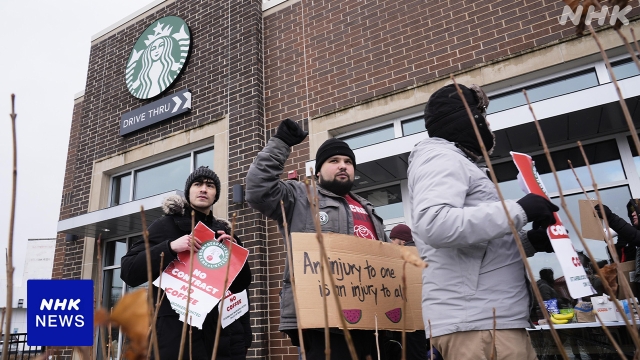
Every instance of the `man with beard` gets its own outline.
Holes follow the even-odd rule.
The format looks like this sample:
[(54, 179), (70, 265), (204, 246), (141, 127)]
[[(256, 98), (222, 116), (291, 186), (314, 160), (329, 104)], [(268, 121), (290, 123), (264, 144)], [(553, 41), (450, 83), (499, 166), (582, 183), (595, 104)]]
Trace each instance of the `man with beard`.
[[(246, 179), (246, 198), (251, 207), (268, 217), (278, 222), (280, 232), (284, 234), (283, 222), (286, 218), (290, 232), (300, 232), (315, 233), (314, 219), (308, 199), (305, 184), (292, 180), (281, 182), (280, 178), (292, 147), (302, 142), (308, 134), (294, 121), (286, 119), (279, 125), (275, 135), (268, 142), (266, 146), (257, 156), (249, 170)], [(319, 214), (322, 231), (352, 235), (368, 239), (389, 242), (384, 230), (382, 219), (376, 214), (371, 203), (365, 199), (350, 192), (354, 181), (356, 162), (355, 156), (349, 145), (340, 139), (331, 138), (323, 143), (317, 150), (315, 172), (318, 179), (317, 194), (319, 202)], [(283, 285), (280, 295), (280, 321), (279, 330), (286, 333), (291, 339), (293, 345), (300, 346), (297, 328), (297, 324), (289, 273), (289, 263), (285, 257), (285, 265)], [(307, 329), (302, 332), (307, 359), (312, 360), (325, 358), (324, 352), (325, 346), (323, 329)], [(376, 358), (374, 331), (354, 330), (351, 333), (359, 359), (365, 359), (368, 354)], [(342, 330), (331, 329), (330, 337), (331, 359), (343, 359), (349, 353)], [(280, 201), (284, 204), (284, 215), (281, 210)]]
[(637, 253), (640, 249), (636, 250), (640, 245), (640, 230), (638, 219), (638, 214), (640, 207), (640, 199), (631, 199), (627, 204), (627, 210), (630, 224), (614, 213), (605, 205), (603, 205), (604, 211), (600, 211), (600, 206), (596, 204), (595, 209), (598, 215), (602, 219), (605, 215), (610, 228), (614, 230), (618, 235), (618, 239), (615, 245), (620, 262), (631, 261), (635, 260), (636, 266), (636, 276), (633, 282), (640, 282), (640, 273), (637, 271), (639, 266), (640, 258)]
[[(526, 330), (529, 325), (529, 309), (531, 298), (524, 266), (496, 189), (486, 172), (475, 163), (482, 159), (480, 144), (461, 99), (454, 85), (448, 85), (433, 93), (424, 109), (425, 125), (430, 137), (416, 144), (409, 157), (408, 180), (413, 238), (422, 258), (430, 264), (423, 273), (423, 296), (422, 305), (424, 324), (431, 323), (432, 343), (445, 359), (489, 359), (495, 350), (495, 359), (537, 359)], [(518, 201), (506, 200), (506, 205), (515, 226), (519, 232), (528, 257), (539, 251), (553, 252), (545, 228), (555, 222), (553, 214), (559, 208), (543, 197), (529, 193)], [(475, 85), (468, 88), (461, 85), (463, 95), (471, 109), (485, 147), (490, 151), (494, 145), (494, 136), (486, 119), (487, 95)], [(521, 230), (524, 225), (533, 220), (535, 229), (527, 232)], [(497, 329), (494, 333), (494, 309)]]

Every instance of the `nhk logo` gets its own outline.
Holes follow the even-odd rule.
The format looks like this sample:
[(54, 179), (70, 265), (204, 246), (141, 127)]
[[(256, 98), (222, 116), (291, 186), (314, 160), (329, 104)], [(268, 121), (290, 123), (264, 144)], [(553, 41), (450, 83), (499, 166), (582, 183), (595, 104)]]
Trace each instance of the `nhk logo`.
[(27, 280), (27, 318), (28, 346), (93, 346), (93, 281), (89, 280)]
[[(73, 324), (78, 327), (84, 327), (84, 316), (79, 314), (71, 315), (49, 314), (47, 315), (36, 315), (36, 327), (42, 326), (43, 327), (69, 327)], [(80, 310), (78, 306), (82, 299), (42, 299), (39, 311), (48, 310), (65, 310), (65, 305), (68, 312), (79, 312)]]

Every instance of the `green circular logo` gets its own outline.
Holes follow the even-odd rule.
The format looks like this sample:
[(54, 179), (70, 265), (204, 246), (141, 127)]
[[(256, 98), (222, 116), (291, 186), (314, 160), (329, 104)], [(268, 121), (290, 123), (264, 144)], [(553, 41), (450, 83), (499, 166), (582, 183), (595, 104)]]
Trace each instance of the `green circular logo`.
[(226, 264), (229, 259), (229, 251), (227, 247), (220, 243), (216, 241), (210, 241), (203, 244), (201, 248), (198, 252), (198, 258), (200, 263), (204, 266), (208, 268), (213, 269), (218, 268)]
[(125, 77), (127, 88), (132, 95), (140, 99), (148, 99), (160, 94), (171, 85), (180, 73), (184, 66), (189, 53), (191, 42), (191, 36), (188, 26), (184, 20), (175, 16), (168, 16), (160, 19), (151, 24), (140, 36), (134, 46), (128, 59)]

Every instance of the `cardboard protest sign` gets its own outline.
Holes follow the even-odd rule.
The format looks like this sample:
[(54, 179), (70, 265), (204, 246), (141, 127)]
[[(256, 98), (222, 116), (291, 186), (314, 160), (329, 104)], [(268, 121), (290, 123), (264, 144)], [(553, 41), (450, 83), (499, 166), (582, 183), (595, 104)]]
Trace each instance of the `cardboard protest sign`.
[[(564, 226), (557, 212), (554, 215), (556, 223), (547, 228), (547, 234), (551, 240), (554, 251), (563, 271), (569, 292), (573, 298), (578, 298), (594, 294), (595, 292), (588, 278)], [(512, 157), (520, 173), (521, 179), (524, 185), (523, 190), (528, 193), (533, 193), (544, 197), (549, 198), (540, 179), (530, 156), (522, 153), (511, 152)]]
[[(189, 282), (191, 282), (189, 305), (189, 314), (188, 323), (201, 329), (206, 316), (218, 303), (243, 266), (248, 256), (248, 250), (230, 241), (218, 242), (215, 237), (215, 233), (205, 225), (200, 222), (194, 228), (193, 235), (203, 243), (200, 250), (193, 253), (193, 258), (190, 258), (190, 250), (179, 253), (177, 259), (171, 262), (160, 276), (152, 283), (164, 290), (173, 309), (180, 315), (180, 319), (184, 320), (187, 302), (187, 295), (189, 288)], [(223, 289), (226, 270), (229, 263), (229, 273), (227, 289)], [(190, 275), (190, 265), (193, 261), (193, 271)]]
[(221, 324), (222, 328), (226, 328), (230, 324), (237, 320), (243, 315), (249, 311), (249, 305), (247, 292), (248, 291), (244, 290), (240, 293), (234, 294), (227, 290), (226, 292), (224, 301), (220, 303), (218, 307), (222, 314)]
[(597, 200), (578, 200), (579, 206), (580, 217), (581, 227), (581, 231), (584, 238), (605, 241), (603, 229), (604, 228), (603, 221), (595, 215), (593, 211), (593, 207), (598, 204)]
[[(413, 251), (417, 256), (417, 250), (413, 247), (407, 247), (340, 234), (327, 233), (323, 235), (327, 256), (331, 266), (325, 269), (325, 283), (324, 291), (327, 296), (329, 327), (343, 328), (340, 317), (346, 317), (349, 329), (375, 329), (377, 316), (378, 329), (401, 330), (406, 316), (406, 327), (407, 331), (424, 330), (422, 319), (421, 304), (422, 283), (421, 270), (409, 264), (406, 265), (406, 273), (407, 289), (405, 294), (402, 287), (403, 261), (401, 257), (403, 250)], [(315, 233), (292, 233), (292, 253), (300, 326), (304, 328), (324, 328), (324, 317), (320, 268), (320, 250)], [(338, 312), (333, 295), (334, 291), (338, 295), (343, 311), (342, 315)], [(335, 279), (335, 289), (330, 288), (329, 273)], [(402, 302), (406, 300), (405, 313), (402, 313)]]

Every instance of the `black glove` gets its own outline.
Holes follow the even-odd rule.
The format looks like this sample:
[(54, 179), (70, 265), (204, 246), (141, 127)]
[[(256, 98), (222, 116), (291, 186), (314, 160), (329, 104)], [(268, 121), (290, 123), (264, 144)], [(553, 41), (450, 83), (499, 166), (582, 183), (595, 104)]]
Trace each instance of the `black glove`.
[(559, 208), (544, 197), (530, 193), (518, 200), (517, 203), (522, 207), (526, 214), (529, 222), (539, 222), (541, 226), (546, 227), (556, 223), (553, 213), (559, 211)]
[(273, 137), (279, 138), (289, 146), (291, 147), (295, 145), (299, 144), (307, 137), (308, 133), (307, 131), (303, 131), (301, 127), (297, 123), (292, 120), (288, 118), (281, 122), (277, 129), (276, 133)]
[[(612, 211), (605, 205), (603, 203), (604, 215), (606, 216), (607, 220), (611, 219), (612, 215)], [(600, 208), (600, 207), (599, 203), (598, 205), (595, 205), (594, 209), (600, 219), (603, 219), (603, 213)]]
[(543, 226), (538, 222), (534, 222), (532, 229), (527, 232), (527, 236), (530, 243), (537, 252), (553, 253), (554, 251), (549, 238), (546, 231), (547, 227)]

